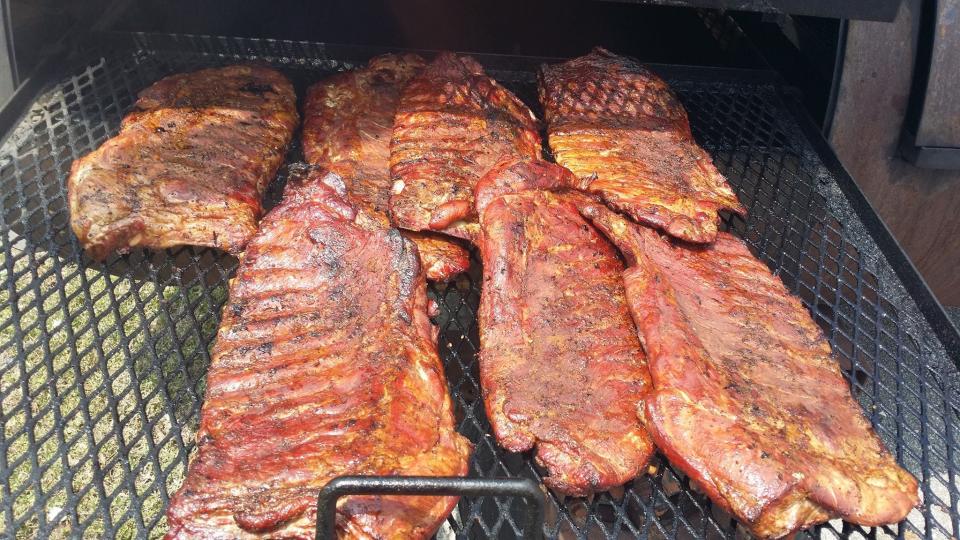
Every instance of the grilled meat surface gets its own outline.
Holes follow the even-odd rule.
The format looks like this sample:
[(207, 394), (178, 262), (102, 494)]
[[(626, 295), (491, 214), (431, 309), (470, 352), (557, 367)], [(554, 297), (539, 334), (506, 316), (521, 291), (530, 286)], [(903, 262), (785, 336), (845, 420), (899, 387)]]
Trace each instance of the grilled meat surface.
[[(471, 446), (454, 428), (451, 403), (427, 312), (425, 285), (414, 244), (352, 204), (339, 177), (314, 171), (303, 181), (290, 180), (282, 203), (265, 217), (257, 234), (250, 242), (233, 282), (213, 352), (198, 435), (198, 449), (184, 484), (168, 507), (169, 538), (313, 538), (318, 491), (333, 477), (347, 474), (453, 476), (466, 474)], [(455, 505), (457, 497), (351, 496), (338, 501), (337, 527), (342, 538), (424, 538), (431, 535)]]
[[(334, 171), (346, 182), (350, 193), (369, 213), (382, 216), (386, 223), (392, 183), (389, 170), (390, 142), (393, 132), (394, 118), (403, 86), (424, 67), (424, 60), (415, 54), (386, 54), (374, 58), (364, 67), (334, 75), (310, 87), (304, 107), (303, 150), (308, 162)], [(454, 240), (437, 235), (404, 232), (405, 236), (416, 242), (428, 280), (443, 281), (468, 269), (470, 261), (469, 253)]]
[(429, 281), (440, 282), (446, 281), (455, 276), (467, 271), (470, 267), (471, 260), (469, 251), (455, 240), (439, 233), (401, 230), (401, 234), (416, 244), (425, 276)]
[(834, 517), (869, 526), (898, 522), (919, 502), (917, 480), (897, 464), (871, 427), (851, 393), (828, 344), (800, 301), (734, 236), (720, 232), (714, 244), (696, 249), (672, 245), (653, 230), (635, 225), (598, 204), (584, 205), (583, 210), (618, 246), (630, 265), (624, 275), (627, 297), (649, 358), (653, 389), (645, 404), (646, 424), (658, 448), (714, 500), (762, 538), (777, 538)]
[(307, 92), (304, 107), (304, 123), (302, 136), (304, 156), (309, 163), (327, 167), (343, 178), (351, 194), (370, 211), (386, 215), (392, 182), (389, 176), (390, 143), (396, 111), (402, 87), (425, 66), (423, 59), (414, 54), (387, 54), (371, 59), (366, 66), (332, 75), (311, 86)]
[(597, 47), (591, 54), (555, 66), (544, 66), (540, 74), (540, 94), (548, 127), (549, 145), (557, 161), (580, 177), (584, 188), (601, 196), (607, 204), (641, 222), (661, 229), (675, 237), (692, 242), (712, 242), (717, 235), (720, 209), (727, 209), (743, 214), (744, 209), (726, 180), (713, 164), (711, 158), (693, 139), (685, 110), (664, 81), (634, 61)]
[(106, 141), (98, 149), (73, 162), (67, 186), (72, 228), (87, 252), (96, 260), (135, 247), (162, 248), (185, 244), (217, 247), (237, 254), (256, 231), (262, 211), (261, 196), (279, 168), (298, 121), (295, 92), (289, 81), (277, 71), (263, 67), (236, 65), (175, 75), (161, 80), (141, 92), (133, 110), (124, 118), (118, 135)]
[(487, 413), (499, 444), (514, 453), (537, 447), (537, 461), (549, 471), (544, 483), (559, 492), (580, 496), (603, 491), (631, 480), (643, 471), (654, 448), (637, 415), (636, 405), (643, 400), (650, 384), (645, 358), (627, 307), (621, 275), (624, 268), (611, 244), (579, 214), (575, 203), (583, 194), (551, 192), (577, 182), (568, 170), (545, 162), (520, 161), (495, 167), (476, 187), (482, 233), (479, 241), (484, 273), (478, 319), (481, 346), (480, 373)]
[(470, 240), (477, 232), (477, 217), (474, 209), (473, 190), (478, 180), (498, 161), (511, 157), (539, 158), (541, 147), (535, 116), (520, 100), (485, 74), (482, 68), (473, 58), (442, 52), (409, 82), (403, 92), (395, 121), (390, 160), (393, 191), (390, 201), (390, 210), (394, 223), (403, 228), (421, 231), (438, 231)]

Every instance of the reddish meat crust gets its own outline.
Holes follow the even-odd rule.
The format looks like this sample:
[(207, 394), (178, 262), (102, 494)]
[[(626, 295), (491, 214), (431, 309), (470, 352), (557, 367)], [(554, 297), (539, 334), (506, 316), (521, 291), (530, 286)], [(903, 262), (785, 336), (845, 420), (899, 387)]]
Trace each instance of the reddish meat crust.
[[(427, 312), (425, 284), (412, 243), (351, 204), (339, 177), (313, 172), (303, 183), (292, 179), (281, 204), (264, 218), (259, 233), (252, 239), (234, 279), (212, 356), (198, 437), (198, 450), (181, 490), (170, 500), (168, 538), (313, 538), (318, 490), (339, 474), (465, 476), (471, 445), (454, 430), (452, 407)], [(339, 500), (337, 526), (342, 538), (425, 538), (434, 532), (456, 503), (457, 497), (359, 496)]]
[(366, 66), (333, 75), (311, 86), (307, 92), (304, 107), (304, 120), (302, 138), (304, 154), (308, 163), (328, 168), (343, 178), (351, 194), (370, 211), (386, 215), (392, 182), (389, 175), (390, 141), (393, 131), (394, 117), (403, 87), (424, 65), (422, 58), (413, 54), (388, 54), (372, 58)]
[(597, 48), (590, 54), (555, 66), (544, 66), (540, 75), (540, 93), (548, 128), (549, 144), (557, 161), (580, 177), (589, 191), (598, 194), (609, 205), (629, 215), (638, 221), (661, 229), (673, 236), (692, 242), (712, 242), (718, 231), (718, 210), (727, 209), (743, 214), (744, 210), (726, 180), (692, 138), (686, 112), (663, 80), (634, 61)]
[(649, 358), (654, 389), (646, 401), (647, 425), (659, 449), (678, 467), (696, 481), (713, 500), (732, 513), (759, 538), (777, 538), (835, 517), (869, 526), (899, 522), (919, 501), (917, 480), (898, 465), (880, 441), (854, 399), (825, 338), (798, 299), (734, 236), (721, 232), (713, 245), (695, 249), (672, 245), (654, 231), (634, 224), (596, 204), (583, 206), (583, 212), (618, 244), (631, 266), (624, 275), (628, 301)]
[(628, 311), (621, 276), (623, 266), (612, 246), (580, 216), (573, 201), (583, 195), (548, 192), (576, 181), (568, 171), (554, 164), (523, 162), (496, 167), (477, 186), (482, 231), (480, 243), (484, 274), (478, 319), (481, 346), (480, 373), (487, 413), (500, 446), (514, 452), (537, 449), (537, 461), (550, 473), (544, 480), (549, 487), (570, 495), (585, 495), (621, 485), (642, 473), (654, 449), (637, 415), (636, 407), (650, 388), (645, 358)]
[[(303, 149), (308, 162), (334, 171), (344, 179), (352, 196), (371, 214), (381, 215), (386, 223), (392, 181), (389, 172), (390, 142), (393, 132), (394, 118), (403, 86), (425, 65), (421, 57), (411, 54), (387, 54), (373, 58), (365, 67), (337, 74), (317, 83), (309, 88), (304, 107)], [(405, 232), (417, 245), (428, 280), (443, 281), (469, 269), (470, 259), (468, 251), (454, 241), (435, 235)]]
[(411, 80), (401, 96), (391, 148), (391, 175), (394, 182), (390, 206), (391, 216), (398, 226), (412, 230), (434, 230), (470, 240), (477, 230), (473, 193), (474, 185), (496, 162), (509, 157), (540, 157), (541, 147), (535, 116), (521, 101), (485, 74), (481, 66), (470, 57), (441, 52), (418, 76)]
[(261, 212), (261, 196), (281, 164), (298, 121), (295, 92), (289, 81), (277, 71), (262, 67), (237, 65), (169, 76), (141, 92), (132, 112), (124, 118), (119, 134), (73, 164), (67, 185), (72, 228), (87, 252), (97, 260), (116, 252), (124, 253), (133, 247), (163, 248), (185, 244), (217, 247), (237, 254), (256, 231)]
[(426, 278), (431, 281), (438, 282), (447, 281), (457, 275), (467, 271), (470, 267), (471, 259), (469, 251), (456, 240), (450, 238), (437, 233), (408, 231), (402, 230), (401, 234), (416, 244), (421, 262)]

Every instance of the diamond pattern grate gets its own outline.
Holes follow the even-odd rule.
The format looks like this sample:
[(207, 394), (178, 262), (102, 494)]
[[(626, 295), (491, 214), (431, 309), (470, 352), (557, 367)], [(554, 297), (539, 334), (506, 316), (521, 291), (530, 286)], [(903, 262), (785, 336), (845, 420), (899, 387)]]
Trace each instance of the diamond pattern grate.
[[(158, 537), (166, 530), (164, 506), (183, 478), (198, 419), (209, 355), (235, 259), (210, 250), (188, 247), (158, 252), (140, 251), (99, 264), (86, 259), (69, 228), (64, 186), (71, 162), (113, 134), (141, 88), (170, 73), (238, 61), (262, 61), (283, 68), (302, 91), (309, 82), (369, 57), (374, 51), (297, 42), (183, 36), (124, 34), (81, 48), (63, 76), (51, 81), (0, 148), (0, 443), (0, 530), (10, 537)], [(895, 277), (888, 265), (836, 191), (836, 184), (802, 135), (774, 84), (667, 67), (663, 72), (688, 108), (696, 137), (714, 157), (750, 211), (746, 221), (732, 216), (726, 221), (805, 303), (830, 339), (855, 394), (889, 448), (921, 481), (926, 505), (899, 525), (868, 529), (835, 521), (800, 536), (828, 538), (943, 538), (960, 536), (958, 432), (958, 400), (950, 386), (957, 370)], [(736, 538), (745, 533), (668, 464), (656, 459), (649, 475), (593, 498), (567, 498), (548, 493), (545, 534), (550, 538)], [(530, 456), (506, 453), (495, 445), (484, 413), (478, 379), (475, 310), (479, 300), (479, 260), (469, 275), (429, 290), (439, 305), (440, 346), (456, 408), (459, 430), (476, 444), (471, 475), (540, 477)], [(522, 538), (522, 501), (480, 496), (463, 500), (438, 536), (464, 538)], [(482, 58), (496, 76), (538, 111), (531, 59)], [(285, 179), (283, 171), (267, 197), (275, 202)], [(288, 161), (300, 159), (295, 146)]]

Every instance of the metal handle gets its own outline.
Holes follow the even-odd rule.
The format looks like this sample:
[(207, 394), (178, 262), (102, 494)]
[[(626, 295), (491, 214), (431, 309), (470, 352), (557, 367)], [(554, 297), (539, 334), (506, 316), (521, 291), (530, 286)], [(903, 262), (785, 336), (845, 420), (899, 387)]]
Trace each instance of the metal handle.
[(544, 496), (536, 482), (523, 478), (483, 478), (400, 476), (341, 476), (329, 481), (319, 494), (317, 508), (316, 540), (336, 540), (336, 501), (342, 496), (384, 494), (397, 495), (480, 496), (485, 495), (522, 497), (528, 501), (524, 530), (525, 538), (541, 540), (544, 518)]

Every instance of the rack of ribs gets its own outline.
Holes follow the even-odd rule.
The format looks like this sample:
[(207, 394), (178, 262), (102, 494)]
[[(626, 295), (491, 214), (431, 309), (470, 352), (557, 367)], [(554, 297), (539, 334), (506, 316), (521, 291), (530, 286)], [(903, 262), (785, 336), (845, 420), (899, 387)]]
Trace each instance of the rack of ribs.
[(479, 243), (483, 266), (483, 285), (478, 316), (481, 349), (480, 374), (486, 409), (499, 445), (515, 453), (537, 447), (537, 462), (549, 471), (544, 483), (562, 493), (580, 496), (603, 491), (633, 479), (645, 469), (654, 448), (635, 411), (650, 387), (646, 361), (627, 307), (621, 276), (623, 267), (613, 246), (579, 214), (575, 203), (584, 195), (557, 191), (577, 182), (569, 171), (547, 162), (521, 161), (504, 163), (490, 171), (477, 185), (476, 197), (481, 227)]
[[(282, 203), (268, 214), (250, 243), (234, 279), (212, 355), (197, 442), (198, 448), (183, 485), (168, 508), (169, 538), (208, 537), (313, 538), (318, 491), (333, 477), (344, 475), (465, 476), (472, 446), (455, 431), (452, 407), (428, 316), (425, 284), (413, 244), (350, 201), (339, 176), (314, 170), (304, 180), (290, 179)], [(338, 501), (337, 526), (342, 538), (426, 538), (434, 532), (456, 503), (457, 497), (351, 496)]]
[(474, 185), (499, 160), (509, 158), (538, 158), (542, 151), (535, 116), (519, 99), (488, 76), (473, 58), (442, 52), (410, 81), (402, 93), (395, 121), (390, 160), (391, 176), (394, 182), (390, 202), (390, 210), (394, 223), (401, 228), (418, 231), (436, 231), (467, 239), (475, 235), (478, 227), (473, 198)]
[(685, 110), (664, 81), (631, 59), (615, 55), (600, 47), (588, 55), (557, 65), (543, 67), (540, 73), (539, 91), (548, 128), (548, 142), (557, 162), (580, 177), (582, 187), (600, 196), (607, 204), (640, 222), (663, 230), (672, 236), (692, 242), (709, 243), (717, 236), (720, 209), (745, 213), (735, 194), (709, 156), (693, 139)]
[(238, 254), (254, 234), (262, 211), (261, 196), (281, 164), (298, 121), (295, 92), (289, 81), (277, 71), (263, 67), (235, 65), (166, 77), (141, 92), (133, 110), (124, 118), (118, 134), (87, 155), (73, 162), (67, 185), (72, 229), (91, 257), (100, 260), (115, 252), (124, 253), (135, 247), (163, 248), (185, 244), (216, 247)]
[[(364, 67), (334, 75), (309, 87), (304, 107), (303, 148), (307, 162), (335, 171), (346, 182), (350, 195), (372, 215), (381, 216), (386, 224), (392, 183), (389, 170), (390, 142), (393, 132), (394, 119), (402, 88), (424, 65), (422, 58), (413, 54), (386, 54), (374, 58)], [(403, 231), (404, 236), (416, 242), (427, 278), (432, 281), (444, 281), (469, 269), (470, 253), (456, 241), (436, 233)]]
[(596, 203), (582, 206), (582, 211), (619, 246), (629, 266), (624, 275), (628, 301), (647, 353), (654, 387), (640, 411), (658, 448), (714, 500), (761, 538), (777, 538), (835, 517), (868, 526), (899, 522), (919, 501), (917, 480), (900, 467), (883, 445), (855, 401), (825, 338), (802, 304), (737, 237), (720, 232), (712, 246), (675, 246), (652, 229), (638, 226)]

